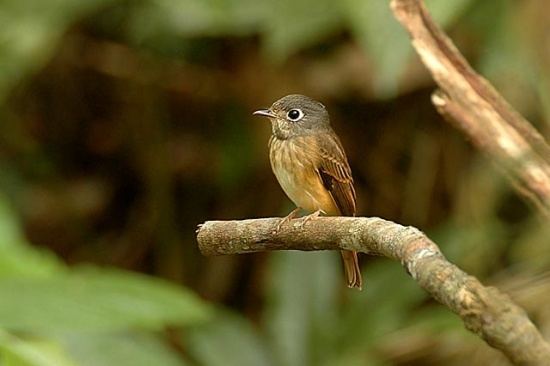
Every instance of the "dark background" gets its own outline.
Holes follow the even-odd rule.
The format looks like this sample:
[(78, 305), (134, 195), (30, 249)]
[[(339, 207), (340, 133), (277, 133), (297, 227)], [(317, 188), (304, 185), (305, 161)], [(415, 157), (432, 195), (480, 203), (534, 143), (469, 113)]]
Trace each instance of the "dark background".
[[(360, 215), (381, 217), (420, 228), (436, 241), (450, 260), (485, 283), (498, 286), (524, 307), (548, 338), (550, 330), (550, 281), (545, 273), (550, 267), (550, 228), (520, 196), (497, 169), (436, 113), (429, 99), (434, 85), (384, 1), (279, 0), (81, 0), (4, 0), (0, 5), (0, 359), (6, 365), (253, 365), (506, 365), (499, 354), (465, 329), (458, 318), (428, 297), (395, 261), (362, 256), (365, 286), (362, 292), (347, 289), (337, 253), (272, 253), (212, 258), (201, 257), (195, 239), (195, 226), (207, 220), (283, 216), (293, 208), (270, 171), (267, 153), (270, 124), (250, 113), (287, 94), (300, 92), (323, 102), (331, 113), (332, 125), (343, 141), (354, 173)], [(544, 136), (549, 137), (550, 85), (550, 12), (544, 0), (511, 1), (434, 0), (427, 2), (438, 23), (443, 25), (465, 56)]]

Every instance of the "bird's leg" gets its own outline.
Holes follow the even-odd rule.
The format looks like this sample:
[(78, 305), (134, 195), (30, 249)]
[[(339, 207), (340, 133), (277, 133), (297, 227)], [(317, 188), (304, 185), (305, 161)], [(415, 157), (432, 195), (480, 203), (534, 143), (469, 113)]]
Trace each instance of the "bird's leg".
[(298, 213), (301, 209), (300, 207), (296, 207), (295, 209), (290, 212), (287, 216), (280, 220), (280, 222), (278, 223), (274, 233), (275, 233), (279, 232), (282, 226), (294, 218), (295, 218)]
[(300, 229), (304, 227), (307, 222), (320, 216), (321, 213), (325, 213), (323, 210), (319, 209), (318, 210), (308, 215), (302, 217), (297, 225)]

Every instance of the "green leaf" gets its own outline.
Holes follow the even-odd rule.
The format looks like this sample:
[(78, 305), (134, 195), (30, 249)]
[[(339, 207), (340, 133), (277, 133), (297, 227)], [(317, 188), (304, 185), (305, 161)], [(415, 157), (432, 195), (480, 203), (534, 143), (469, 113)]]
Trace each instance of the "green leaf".
[(473, 2), (473, 0), (449, 0), (445, 1), (433, 0), (426, 0), (426, 5), (430, 13), (436, 22), (439, 26), (445, 28), (453, 24), (468, 8)]
[(279, 364), (293, 366), (320, 364), (322, 360), (329, 358), (333, 351), (334, 333), (337, 321), (337, 300), (338, 290), (345, 287), (342, 269), (338, 262), (338, 254), (334, 252), (282, 252), (274, 254), (271, 258), (271, 275), (268, 287), (268, 301), (265, 322), (268, 330), (272, 349)]
[(52, 253), (46, 250), (31, 247), (26, 241), (16, 220), (16, 214), (10, 208), (5, 197), (0, 194), (0, 279), (15, 276), (43, 277), (62, 272), (65, 267)]
[(58, 344), (52, 341), (43, 339), (36, 339), (28, 340), (20, 338), (0, 330), (0, 363), (4, 366), (75, 366), (76, 364), (72, 362), (68, 356)]
[[(411, 61), (412, 49), (407, 33), (394, 17), (389, 6), (389, 1), (371, 0), (345, 0), (343, 3), (347, 19), (352, 32), (364, 48), (373, 64), (374, 94), (380, 98), (391, 98), (398, 94), (399, 81), (405, 72), (407, 64)], [(472, 0), (449, 0), (445, 1), (431, 0), (427, 5), (436, 21), (441, 27), (445, 27), (456, 20), (465, 10)]]
[(53, 53), (58, 42), (71, 24), (85, 14), (114, 1), (115, 0), (83, 0), (79, 1), (65, 0), (53, 0), (49, 1), (35, 0), (18, 1), (14, 0), (3, 0), (0, 15), (0, 102), (4, 99), (11, 88), (29, 74), (33, 72), (43, 65)]
[(280, 0), (271, 3), (271, 8), (264, 22), (264, 47), (269, 58), (276, 61), (282, 61), (295, 51), (311, 46), (342, 28), (343, 22), (341, 7), (337, 1), (327, 0)]
[(139, 332), (132, 333), (108, 334), (100, 333), (70, 334), (62, 338), (60, 342), (65, 348), (70, 356), (77, 362), (79, 366), (141, 366), (158, 365), (167, 366), (182, 366), (188, 364), (183, 359), (158, 336), (154, 334)]
[(33, 248), (21, 245), (12, 247), (0, 248), (0, 280), (12, 277), (45, 277), (60, 273), (64, 270), (63, 264), (50, 252), (41, 248)]
[(538, 68), (538, 64), (530, 57), (532, 50), (525, 43), (525, 37), (517, 21), (517, 7), (510, 2), (501, 0), (490, 4), (491, 6), (479, 6), (479, 11), (486, 15), (482, 23), (478, 25), (479, 29), (485, 37), (483, 49), (478, 62), (477, 68), (482, 75), (488, 79), (505, 99), (522, 114), (531, 114), (536, 107), (532, 104), (537, 97), (535, 87), (545, 75), (544, 71)]
[(148, 276), (121, 271), (88, 268), (76, 271), (67, 276), (58, 276), (50, 278), (16, 278), (0, 280), (0, 326), (10, 329), (33, 332), (72, 331), (110, 331), (137, 328), (156, 330), (161, 329), (167, 325), (187, 325), (206, 319), (209, 313), (207, 307), (188, 290)]
[(227, 312), (220, 311), (215, 318), (207, 323), (186, 329), (183, 339), (191, 356), (202, 365), (215, 366), (267, 366), (272, 365), (265, 345), (262, 341), (260, 335), (245, 318), (238, 317)]
[[(153, 50), (162, 54), (178, 58), (184, 55), (191, 55), (195, 57), (206, 52), (204, 41), (200, 43), (199, 49), (195, 48), (190, 40), (197, 37), (247, 36), (258, 32), (260, 26), (268, 13), (269, 3), (265, 1), (250, 0), (151, 0), (143, 2), (135, 2), (123, 10), (127, 14), (128, 24), (126, 36), (130, 43)], [(119, 16), (106, 16), (106, 22), (117, 22), (110, 25), (110, 29), (118, 27)]]
[(0, 250), (9, 247), (16, 246), (24, 242), (24, 239), (19, 226), (15, 218), (15, 213), (8, 205), (6, 197), (2, 194), (0, 194)]
[(393, 16), (390, 10), (388, 1), (372, 0), (346, 0), (342, 3), (346, 6), (346, 12), (349, 24), (354, 35), (367, 52), (369, 58), (373, 63), (374, 69), (372, 73), (374, 77), (374, 91), (377, 96), (383, 98), (388, 98), (396, 95), (398, 90), (398, 82), (412, 54), (412, 49), (406, 32)]
[(165, 43), (167, 39), (177, 37), (220, 36), (235, 35), (239, 36), (248, 35), (258, 30), (259, 26), (265, 18), (267, 11), (266, 1), (250, 0), (151, 0), (133, 7), (130, 18), (128, 37), (133, 43), (149, 45), (155, 47), (155, 42)]

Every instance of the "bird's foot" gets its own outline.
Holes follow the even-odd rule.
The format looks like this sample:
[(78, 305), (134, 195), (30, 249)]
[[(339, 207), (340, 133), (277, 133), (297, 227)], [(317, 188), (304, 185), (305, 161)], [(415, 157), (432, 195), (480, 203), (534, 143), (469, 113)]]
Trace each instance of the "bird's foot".
[(294, 218), (295, 218), (298, 213), (301, 209), (300, 207), (297, 207), (287, 215), (287, 216), (280, 220), (280, 221), (277, 225), (275, 231), (272, 233), (274, 234), (278, 233), (282, 227), (284, 225)]
[(320, 209), (312, 213), (301, 218), (300, 219), (296, 226), (297, 227), (301, 229), (305, 226), (307, 222), (320, 216), (321, 213), (324, 213), (324, 211)]

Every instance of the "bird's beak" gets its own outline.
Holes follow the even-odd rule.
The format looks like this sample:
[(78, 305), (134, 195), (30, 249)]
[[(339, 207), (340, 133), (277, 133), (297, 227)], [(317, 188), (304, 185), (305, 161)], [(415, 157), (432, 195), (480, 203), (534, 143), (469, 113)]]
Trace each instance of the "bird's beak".
[(269, 109), (261, 109), (254, 112), (253, 111), (253, 115), (257, 115), (267, 117), (274, 118), (277, 116)]

